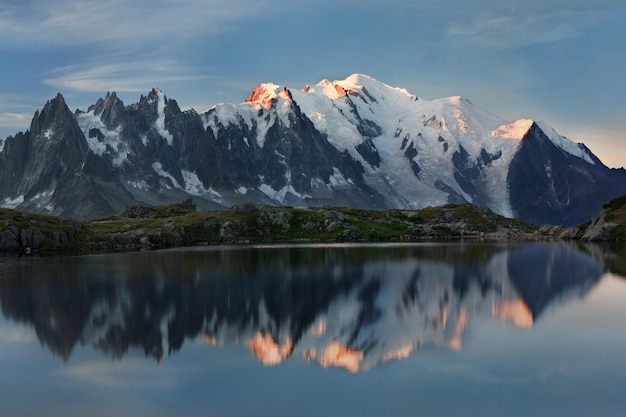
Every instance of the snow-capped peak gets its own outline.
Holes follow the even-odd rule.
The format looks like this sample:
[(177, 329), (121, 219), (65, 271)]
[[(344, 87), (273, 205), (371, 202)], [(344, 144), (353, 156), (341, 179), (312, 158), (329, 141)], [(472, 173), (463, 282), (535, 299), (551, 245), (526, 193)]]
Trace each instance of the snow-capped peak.
[(302, 90), (305, 92), (321, 92), (327, 97), (331, 99), (337, 99), (348, 95), (357, 96), (368, 102), (388, 101), (391, 100), (395, 102), (399, 99), (407, 98), (412, 101), (417, 100), (417, 96), (410, 93), (404, 88), (392, 87), (364, 74), (353, 74), (343, 80), (339, 80), (331, 81), (324, 79), (317, 84), (318, 89), (307, 86)]
[(346, 89), (361, 90), (365, 89), (374, 95), (378, 95), (374, 93), (381, 93), (381, 97), (386, 94), (393, 93), (401, 96), (405, 96), (412, 99), (417, 99), (417, 96), (408, 92), (405, 88), (393, 87), (377, 80), (367, 75), (361, 74), (352, 74), (344, 80), (334, 82)]
[(485, 131), (489, 132), (497, 127), (507, 123), (507, 121), (476, 105), (466, 98), (461, 96), (454, 96), (438, 99), (432, 101), (431, 111), (445, 122), (451, 128), (454, 124), (460, 130), (465, 133), (469, 131), (480, 132)]
[[(164, 98), (165, 97), (164, 92), (157, 87), (152, 87), (146, 97), (145, 98), (146, 102), (151, 105), (157, 103), (160, 98)], [(144, 97), (142, 94), (142, 98)]]
[(595, 164), (586, 148), (580, 144), (576, 143), (565, 137), (558, 134), (553, 128), (543, 121), (536, 121), (532, 119), (520, 119), (512, 123), (503, 125), (491, 131), (491, 138), (514, 139), (522, 139), (528, 132), (533, 125), (537, 126), (555, 146), (572, 155), (580, 158), (591, 164)]
[(253, 102), (261, 100), (266, 100), (274, 98), (277, 96), (277, 92), (280, 88), (280, 86), (276, 84), (272, 83), (262, 83), (256, 87), (246, 99), (245, 102)]
[(491, 131), (491, 137), (494, 138), (496, 137), (506, 139), (521, 139), (528, 131), (535, 122), (534, 120), (530, 119), (520, 119), (512, 123), (503, 125)]
[[(467, 202), (485, 206), (497, 213), (539, 224), (579, 225), (596, 215), (606, 201), (626, 193), (626, 170), (610, 170), (582, 144), (573, 143), (542, 122), (503, 119), (460, 96), (426, 100), (362, 74), (354, 74), (336, 81), (325, 80), (300, 90), (269, 82), (260, 84), (244, 102), (216, 105), (205, 113), (184, 112), (158, 88), (147, 89), (138, 102), (127, 106), (113, 93), (100, 99), (86, 111), (71, 112), (60, 94), (35, 114), (31, 123), (30, 140), (37, 145), (37, 153), (20, 153), (28, 134), (0, 141), (0, 155), (13, 170), (0, 170), (0, 182), (8, 185), (0, 196), (0, 203), (49, 212), (48, 206), (55, 203), (54, 214), (93, 217), (122, 209), (128, 201), (155, 204), (177, 201), (186, 194), (208, 206), (237, 204), (348, 205), (363, 208), (417, 208)], [(76, 191), (62, 183), (66, 165), (77, 175), (93, 176), (106, 182), (85, 181), (81, 192), (94, 198), (84, 204), (69, 202)], [(52, 181), (60, 182), (53, 199), (20, 199), (49, 189)], [(38, 164), (63, 160), (64, 171), (55, 165), (39, 169)], [(536, 196), (537, 205), (527, 206), (527, 195)], [(43, 152), (59, 152), (49, 159)], [(68, 154), (62, 152), (71, 148), (78, 150)]]
[(580, 158), (591, 164), (595, 164), (585, 147), (568, 139), (558, 134), (553, 128), (543, 121), (536, 121), (532, 119), (520, 119), (512, 123), (503, 125), (491, 131), (491, 138), (514, 139), (522, 139), (534, 124), (541, 129), (546, 136), (555, 146), (572, 155)]
[[(332, 82), (326, 79), (324, 79), (316, 85), (321, 88), (323, 94), (330, 99), (337, 99), (343, 97), (348, 94), (354, 93), (354, 90), (349, 89), (349, 91), (335, 82)], [(308, 88), (304, 90), (307, 92), (317, 92), (317, 90), (315, 89)]]
[(279, 97), (293, 102), (291, 94), (287, 88), (273, 83), (262, 83), (256, 88), (251, 93), (244, 102), (262, 106), (267, 109), (271, 107), (273, 100)]
[(564, 151), (570, 154), (580, 158), (593, 165), (595, 164), (588, 151), (582, 144), (576, 143), (567, 138), (560, 135), (550, 126), (545, 121), (537, 121), (536, 124), (544, 133), (552, 143)]

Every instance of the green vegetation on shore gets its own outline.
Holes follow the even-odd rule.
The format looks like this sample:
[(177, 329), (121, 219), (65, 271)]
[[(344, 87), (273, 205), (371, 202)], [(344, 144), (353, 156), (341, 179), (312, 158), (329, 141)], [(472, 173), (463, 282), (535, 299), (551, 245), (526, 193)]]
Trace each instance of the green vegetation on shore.
[(615, 241), (622, 242), (626, 241), (626, 196), (622, 196), (611, 201), (603, 206), (602, 210), (595, 218), (588, 222), (573, 228), (561, 228), (556, 232), (560, 238), (589, 241)]
[(82, 222), (4, 209), (0, 213), (0, 250), (7, 252), (40, 251), (45, 252), (64, 251), (91, 252), (228, 243), (287, 242), (317, 241), (321, 242), (354, 241), (406, 241), (467, 238), (500, 239), (530, 239), (537, 229), (520, 221), (499, 216), (485, 208), (468, 204), (453, 205), (417, 210), (365, 210), (343, 207), (308, 208), (261, 206), (242, 204), (223, 211), (198, 211), (190, 199), (181, 203), (167, 206), (147, 207), (137, 205), (129, 206), (121, 213)]
[(8, 209), (0, 208), (0, 251), (7, 252), (28, 252), (32, 250), (67, 251), (77, 250), (86, 237), (92, 235), (88, 224), (70, 219), (63, 219), (55, 216), (35, 214)]
[(50, 216), (28, 213), (7, 209), (0, 209), (0, 251), (17, 253), (42, 252), (75, 252), (80, 253), (232, 243), (289, 242), (346, 242), (405, 241), (467, 239), (502, 240), (528, 240), (557, 239), (626, 241), (626, 196), (611, 201), (594, 220), (574, 228), (545, 226), (541, 228), (498, 215), (486, 208), (469, 204), (450, 205), (413, 210), (367, 210), (344, 207), (321, 207), (317, 208), (260, 206), (244, 203), (223, 211), (197, 211), (191, 199), (172, 205), (149, 207), (137, 205), (129, 206), (120, 213), (82, 222)]
[(604, 206), (604, 210), (607, 212), (605, 218), (606, 222), (616, 225), (610, 230), (610, 238), (616, 240), (626, 240), (626, 195), (613, 200)]

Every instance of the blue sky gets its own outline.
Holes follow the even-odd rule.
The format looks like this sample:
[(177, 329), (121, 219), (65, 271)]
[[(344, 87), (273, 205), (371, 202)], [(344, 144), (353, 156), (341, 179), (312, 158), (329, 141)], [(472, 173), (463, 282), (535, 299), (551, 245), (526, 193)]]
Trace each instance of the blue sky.
[(342, 79), (353, 73), (365, 73), (390, 85), (403, 87), (427, 100), (461, 94), (485, 109), (509, 119), (530, 118), (546, 121), (562, 134), (578, 142), (583, 142), (610, 167), (626, 166), (626, 135), (621, 126), (626, 114), (626, 3), (622, 0), (536, 0), (514, 1), (492, 0), (300, 0), (133, 0), (0, 0), (0, 139), (27, 128), (34, 112), (60, 91), (72, 109), (85, 109), (108, 91), (116, 91), (126, 104), (134, 103), (156, 85), (169, 97), (176, 99), (181, 107), (202, 111), (219, 102), (241, 102), (258, 83), (271, 81), (294, 89), (326, 79)]

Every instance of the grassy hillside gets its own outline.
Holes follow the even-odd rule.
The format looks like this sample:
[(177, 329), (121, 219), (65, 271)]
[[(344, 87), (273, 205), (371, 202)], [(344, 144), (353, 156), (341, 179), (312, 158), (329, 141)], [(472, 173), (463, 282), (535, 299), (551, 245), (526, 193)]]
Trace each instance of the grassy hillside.
[(0, 208), (0, 251), (19, 252), (28, 252), (32, 250), (72, 250), (80, 246), (91, 234), (89, 227), (85, 224), (77, 221), (50, 216), (35, 214)]
[(610, 238), (616, 240), (626, 240), (626, 195), (613, 200), (604, 206), (606, 213), (604, 217), (605, 221), (615, 225), (610, 232)]
[(0, 212), (0, 249), (6, 251), (38, 250), (43, 251), (71, 250), (84, 252), (121, 250), (157, 247), (170, 247), (203, 244), (302, 241), (400, 241), (467, 238), (504, 239), (516, 238), (529, 239), (537, 229), (517, 220), (502, 217), (485, 208), (467, 204), (455, 205), (417, 210), (386, 210), (378, 211), (339, 207), (307, 208), (281, 207), (261, 207), (248, 204), (238, 205), (223, 211), (198, 211), (189, 199), (179, 204), (155, 207), (129, 206), (121, 213), (83, 222), (79, 222), (9, 210)]
[(565, 234), (569, 238), (593, 241), (626, 241), (626, 196), (622, 196), (611, 201), (603, 206), (601, 212), (592, 221), (571, 229), (567, 230)]
[(89, 226), (92, 231), (114, 245), (125, 246), (133, 245), (166, 247), (199, 244), (292, 241), (378, 241), (440, 239), (467, 237), (484, 237), (499, 238), (526, 235), (533, 232), (534, 228), (522, 222), (496, 215), (487, 209), (467, 204), (410, 211), (404, 210), (363, 210), (343, 207), (305, 208), (283, 207), (260, 207), (252, 205), (239, 205), (224, 211), (199, 212), (188, 202), (179, 205), (148, 208), (137, 206), (128, 207), (123, 213), (90, 221)]

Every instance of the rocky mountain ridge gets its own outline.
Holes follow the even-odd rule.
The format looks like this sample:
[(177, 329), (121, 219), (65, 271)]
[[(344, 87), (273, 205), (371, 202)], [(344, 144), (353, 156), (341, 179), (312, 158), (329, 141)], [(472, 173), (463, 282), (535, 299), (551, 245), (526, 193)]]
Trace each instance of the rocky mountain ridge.
[(347, 206), (368, 209), (412, 209), (468, 202), (487, 207), (499, 214), (537, 224), (577, 225), (592, 218), (609, 199), (626, 193), (626, 171), (608, 168), (584, 146), (559, 135), (545, 123), (531, 120), (506, 121), (479, 108), (466, 99), (457, 97), (428, 101), (399, 88), (391, 87), (368, 76), (355, 74), (342, 81), (327, 81), (295, 90), (269, 83), (259, 85), (242, 104), (218, 104), (201, 115), (193, 110), (184, 111), (156, 87), (134, 104), (126, 105), (112, 92), (84, 111), (71, 112), (60, 93), (35, 114), (29, 130), (6, 139), (0, 152), (0, 206), (83, 219), (117, 212), (132, 204), (156, 205), (173, 203), (191, 197), (201, 209), (223, 208), (238, 204), (310, 206)]

